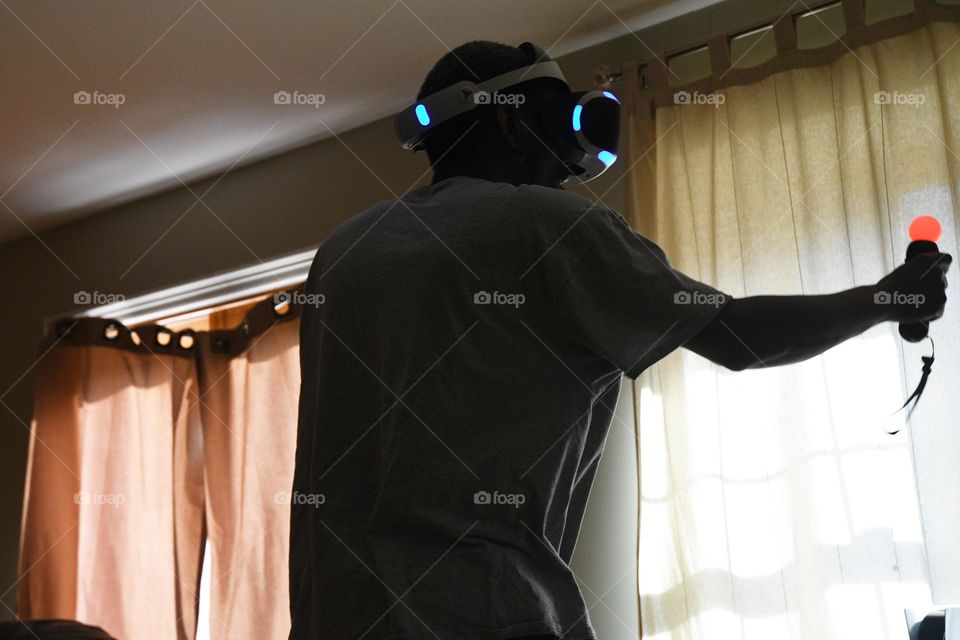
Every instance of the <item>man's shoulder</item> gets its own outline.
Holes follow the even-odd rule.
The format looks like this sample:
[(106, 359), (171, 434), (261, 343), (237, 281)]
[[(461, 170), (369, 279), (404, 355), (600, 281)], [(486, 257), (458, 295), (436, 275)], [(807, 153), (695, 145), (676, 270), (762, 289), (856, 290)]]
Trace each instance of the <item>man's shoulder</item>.
[[(452, 208), (461, 210), (465, 206), (470, 209), (485, 210), (482, 222), (497, 226), (504, 231), (508, 228), (528, 227), (532, 229), (548, 230), (553, 228), (564, 229), (587, 218), (603, 219), (609, 216), (622, 217), (604, 204), (571, 191), (532, 184), (525, 184), (517, 186), (506, 183), (472, 180), (467, 184), (462, 185), (457, 193), (438, 194), (437, 199), (445, 198)], [(366, 232), (394, 209), (417, 206), (415, 201), (407, 202), (400, 198), (389, 198), (375, 203), (341, 222), (328, 237), (328, 242), (351, 239)], [(482, 221), (473, 217), (473, 223)]]
[(563, 233), (575, 226), (589, 226), (593, 224), (607, 225), (612, 222), (623, 221), (622, 215), (599, 200), (593, 200), (572, 191), (535, 185), (522, 185), (517, 188), (517, 210), (523, 212), (525, 220), (533, 227), (548, 233), (558, 230)]
[(322, 244), (335, 245), (342, 242), (353, 243), (358, 236), (364, 235), (384, 217), (390, 211), (391, 207), (401, 206), (396, 199), (386, 199), (377, 202), (339, 222), (327, 236)]
[(539, 203), (546, 207), (559, 212), (581, 212), (597, 205), (594, 201), (572, 191), (532, 184), (525, 184), (515, 188), (520, 195), (532, 203)]
[(523, 185), (517, 189), (523, 193), (528, 204), (525, 208), (529, 213), (533, 223), (546, 230), (558, 228), (565, 233), (574, 227), (581, 228), (588, 233), (592, 230), (605, 230), (611, 227), (629, 227), (622, 214), (599, 200), (594, 200), (574, 192), (561, 189), (556, 189), (534, 185)]

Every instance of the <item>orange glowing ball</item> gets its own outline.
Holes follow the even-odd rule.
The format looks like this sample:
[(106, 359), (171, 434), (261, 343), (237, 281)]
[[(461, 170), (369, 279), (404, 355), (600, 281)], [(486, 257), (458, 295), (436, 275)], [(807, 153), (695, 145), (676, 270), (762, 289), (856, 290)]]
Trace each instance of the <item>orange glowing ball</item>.
[(939, 239), (941, 235), (941, 228), (940, 224), (934, 217), (925, 215), (917, 217), (910, 225), (909, 230), (910, 239), (915, 241), (922, 240), (926, 240), (936, 243)]

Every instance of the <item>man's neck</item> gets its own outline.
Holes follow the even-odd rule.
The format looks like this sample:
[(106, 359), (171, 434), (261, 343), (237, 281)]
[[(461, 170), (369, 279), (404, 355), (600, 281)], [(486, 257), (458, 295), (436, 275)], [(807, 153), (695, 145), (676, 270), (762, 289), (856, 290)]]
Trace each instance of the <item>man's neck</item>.
[(474, 171), (463, 169), (457, 169), (459, 170), (439, 171), (435, 171), (432, 180), (431, 184), (435, 184), (444, 180), (455, 177), (470, 177), (480, 179), (488, 179), (486, 176), (480, 175), (478, 171)]

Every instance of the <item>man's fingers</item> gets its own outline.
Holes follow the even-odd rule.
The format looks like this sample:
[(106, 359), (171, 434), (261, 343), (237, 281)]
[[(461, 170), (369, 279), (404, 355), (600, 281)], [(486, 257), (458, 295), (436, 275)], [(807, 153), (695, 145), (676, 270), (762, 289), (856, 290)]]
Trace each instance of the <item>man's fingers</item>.
[(943, 279), (952, 262), (952, 255), (944, 253), (925, 253), (916, 256), (918, 267), (921, 270), (920, 279), (925, 279), (939, 273)]
[(942, 272), (945, 273), (949, 268), (952, 262), (952, 256), (949, 254), (943, 253), (938, 260), (937, 263), (941, 268)]

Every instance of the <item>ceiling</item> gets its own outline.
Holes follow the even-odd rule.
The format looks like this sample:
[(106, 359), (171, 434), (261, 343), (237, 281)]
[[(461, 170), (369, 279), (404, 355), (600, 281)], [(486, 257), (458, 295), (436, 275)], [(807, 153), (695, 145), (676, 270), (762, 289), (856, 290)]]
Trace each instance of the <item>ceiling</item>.
[[(337, 2), (237, 0), (75, 0), (0, 0), (0, 142), (0, 242), (29, 235), (114, 205), (208, 176), (393, 114), (413, 98), (425, 73), (448, 48), (469, 40), (486, 39), (515, 44), (527, 39), (540, 44), (556, 57), (701, 7), (715, 0), (341, 0)], [(304, 95), (323, 94), (323, 105), (274, 104), (277, 91)]]

